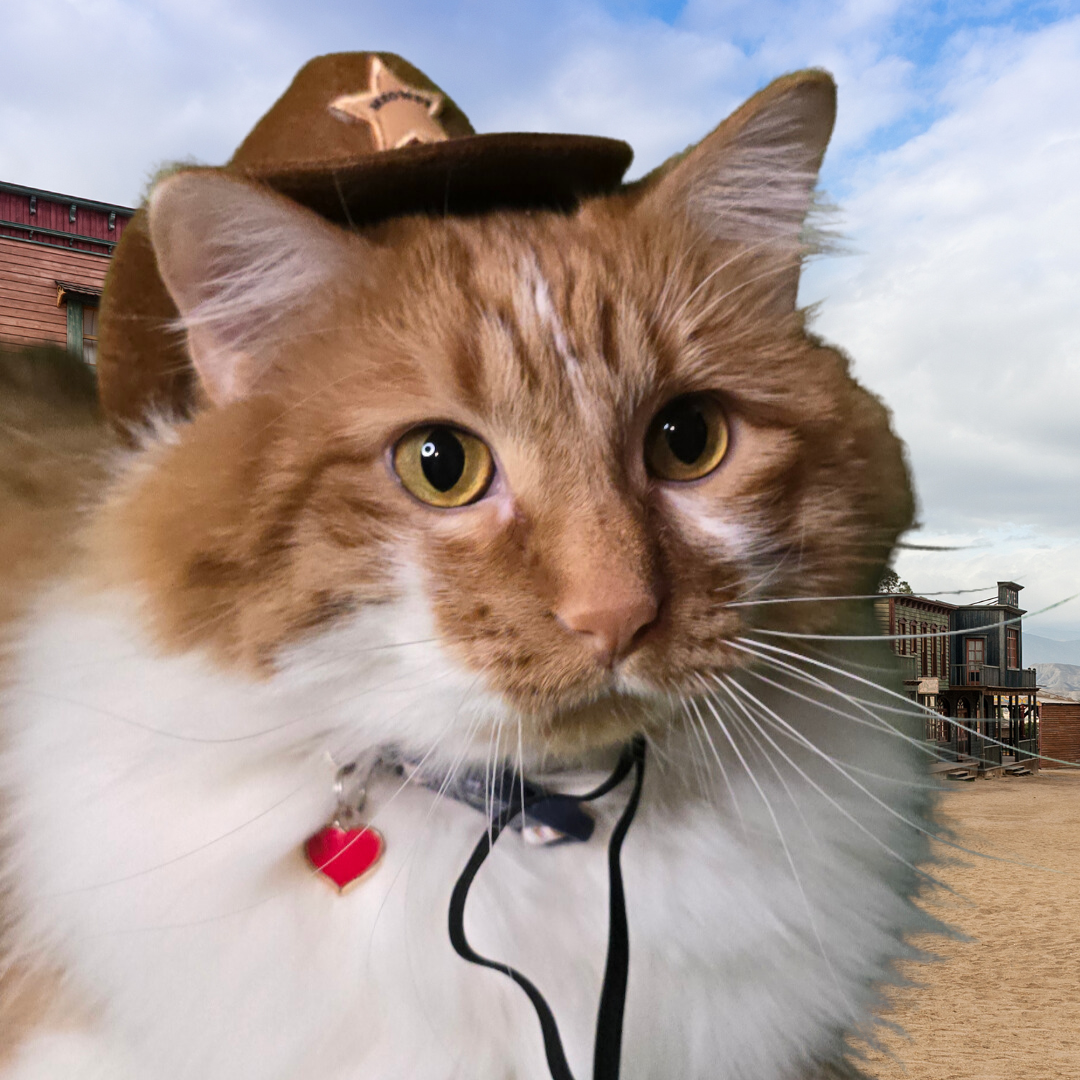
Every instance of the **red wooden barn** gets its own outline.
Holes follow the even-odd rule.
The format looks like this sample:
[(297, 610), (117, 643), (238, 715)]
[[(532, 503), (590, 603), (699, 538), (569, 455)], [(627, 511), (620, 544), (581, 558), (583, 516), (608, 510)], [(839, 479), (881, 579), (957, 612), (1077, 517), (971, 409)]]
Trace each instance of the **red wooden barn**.
[(134, 209), (84, 199), (0, 181), (0, 341), (22, 344), (47, 342), (60, 343), (92, 365), (96, 361), (97, 311), (109, 259)]

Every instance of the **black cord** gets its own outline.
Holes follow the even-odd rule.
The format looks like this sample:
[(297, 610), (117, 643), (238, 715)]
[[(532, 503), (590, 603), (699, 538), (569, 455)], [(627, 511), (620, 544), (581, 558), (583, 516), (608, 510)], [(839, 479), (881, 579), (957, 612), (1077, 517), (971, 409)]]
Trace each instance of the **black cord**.
[(593, 1080), (619, 1080), (623, 1023), (629, 964), (629, 941), (624, 889), (620, 863), (621, 848), (639, 804), (644, 774), (645, 744), (640, 736), (631, 745), (629, 749), (636, 772), (635, 780), (628, 802), (613, 831), (608, 847), (609, 889), (609, 940), (605, 973), (598, 1012), (594, 1050)]
[[(619, 785), (633, 769), (636, 774), (630, 797), (613, 831), (608, 848), (609, 883), (609, 939), (604, 979), (597, 1018), (593, 1080), (619, 1080), (622, 1034), (629, 959), (629, 939), (620, 862), (621, 848), (640, 801), (644, 775), (645, 741), (639, 735), (626, 747), (609, 778), (592, 791), (578, 798), (580, 802), (590, 802), (603, 796)], [(449, 909), (449, 936), (455, 951), (469, 962), (501, 972), (511, 978), (529, 997), (540, 1023), (551, 1080), (575, 1080), (569, 1068), (554, 1015), (540, 991), (529, 979), (512, 967), (480, 955), (469, 945), (464, 930), (464, 911), (469, 889), (497, 839), (509, 822), (545, 795), (533, 795), (505, 808), (484, 833), (454, 886)]]

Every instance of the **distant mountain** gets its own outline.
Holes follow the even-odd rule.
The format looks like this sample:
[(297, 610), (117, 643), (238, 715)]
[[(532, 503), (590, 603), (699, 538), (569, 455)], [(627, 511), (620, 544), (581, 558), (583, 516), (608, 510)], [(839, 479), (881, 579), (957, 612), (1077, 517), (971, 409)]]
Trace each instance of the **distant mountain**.
[(1028, 666), (1042, 664), (1080, 665), (1080, 640), (1062, 642), (1040, 637), (1025, 631), (1023, 635), (1023, 663)]
[(1035, 664), (1038, 685), (1053, 694), (1065, 697), (1070, 697), (1080, 700), (1080, 665), (1049, 663)]

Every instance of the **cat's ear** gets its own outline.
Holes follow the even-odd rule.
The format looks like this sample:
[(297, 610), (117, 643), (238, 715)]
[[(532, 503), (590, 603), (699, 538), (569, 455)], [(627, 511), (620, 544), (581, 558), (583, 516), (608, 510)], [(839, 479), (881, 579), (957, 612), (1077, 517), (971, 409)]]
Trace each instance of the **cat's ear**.
[(645, 207), (667, 215), (682, 210), (695, 231), (715, 240), (738, 243), (787, 264), (789, 278), (779, 290), (794, 302), (799, 260), (807, 248), (804, 225), (835, 118), (836, 86), (830, 74), (819, 70), (806, 70), (780, 78), (755, 95), (694, 148), (660, 168), (654, 177), (646, 178)]
[(211, 402), (221, 404), (247, 396), (273, 366), (286, 323), (343, 271), (347, 257), (347, 236), (311, 212), (267, 189), (208, 170), (190, 170), (174, 174), (156, 185), (149, 201), (149, 225), (159, 271), (179, 310), (195, 369)]

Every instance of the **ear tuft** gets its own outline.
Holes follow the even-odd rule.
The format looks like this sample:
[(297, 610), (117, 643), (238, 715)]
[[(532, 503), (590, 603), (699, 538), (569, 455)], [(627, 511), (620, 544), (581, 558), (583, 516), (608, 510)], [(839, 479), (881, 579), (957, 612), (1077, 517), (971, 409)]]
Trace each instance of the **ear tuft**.
[(811, 204), (818, 173), (835, 119), (836, 91), (834, 80), (825, 71), (808, 70), (781, 77), (750, 99), (700, 143), (662, 172), (652, 197), (661, 199), (660, 206), (682, 205), (691, 221), (711, 237), (794, 254), (801, 251), (802, 226)]
[(179, 309), (193, 363), (209, 397), (216, 405), (245, 396), (252, 391), (273, 363), (281, 341), (283, 322), (319, 295), (321, 289), (343, 268), (347, 239), (333, 226), (303, 208), (261, 186), (231, 178), (215, 170), (187, 170), (170, 176), (156, 186), (149, 200), (149, 227), (160, 274)]

